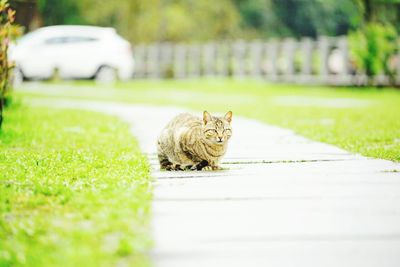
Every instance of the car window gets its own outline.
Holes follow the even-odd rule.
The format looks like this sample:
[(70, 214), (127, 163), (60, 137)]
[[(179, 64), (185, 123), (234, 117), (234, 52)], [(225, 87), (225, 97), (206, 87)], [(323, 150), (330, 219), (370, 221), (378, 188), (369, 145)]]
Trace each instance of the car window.
[(91, 37), (73, 36), (64, 36), (62, 37), (55, 37), (45, 40), (45, 43), (50, 45), (57, 44), (69, 44), (78, 43), (93, 42), (98, 40), (97, 38)]
[(89, 42), (93, 42), (99, 40), (96, 38), (90, 37), (86, 37), (70, 36), (72, 37), (67, 37), (67, 41), (65, 42), (72, 43), (76, 43)]
[(55, 37), (47, 39), (43, 42), (45, 42), (45, 44), (53, 45), (55, 44), (59, 44), (66, 43), (66, 37)]

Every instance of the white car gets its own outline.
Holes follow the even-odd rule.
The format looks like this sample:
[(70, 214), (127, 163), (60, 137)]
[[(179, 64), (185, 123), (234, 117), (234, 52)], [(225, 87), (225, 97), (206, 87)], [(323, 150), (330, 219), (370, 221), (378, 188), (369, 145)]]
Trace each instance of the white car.
[(18, 40), (15, 46), (11, 47), (10, 52), (10, 60), (14, 62), (16, 66), (15, 71), (15, 79), (48, 79), (56, 75), (64, 79), (77, 79), (94, 78), (99, 81), (106, 82), (118, 79), (126, 80), (132, 77), (134, 68), (134, 60), (130, 43), (117, 34), (115, 29), (91, 26), (68, 26), (54, 26), (44, 27), (27, 34)]

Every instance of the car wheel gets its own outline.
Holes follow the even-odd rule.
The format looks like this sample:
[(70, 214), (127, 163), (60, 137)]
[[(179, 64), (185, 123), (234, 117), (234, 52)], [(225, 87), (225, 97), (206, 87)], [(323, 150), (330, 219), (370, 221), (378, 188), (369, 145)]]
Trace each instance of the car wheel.
[(103, 83), (112, 83), (116, 81), (117, 79), (118, 78), (116, 69), (113, 68), (108, 66), (102, 66), (97, 72), (95, 76), (95, 78), (96, 82)]
[(11, 83), (13, 87), (17, 87), (23, 83), (24, 79), (23, 73), (22, 72), (19, 68), (15, 68), (12, 73), (12, 81)]

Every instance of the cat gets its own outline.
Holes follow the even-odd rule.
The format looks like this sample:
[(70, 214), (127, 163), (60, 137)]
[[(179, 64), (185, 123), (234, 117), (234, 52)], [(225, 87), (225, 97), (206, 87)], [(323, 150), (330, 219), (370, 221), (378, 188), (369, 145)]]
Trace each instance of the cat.
[(187, 113), (180, 114), (171, 120), (162, 131), (157, 142), (158, 157), (162, 171), (163, 170), (221, 170), (218, 164), (221, 158), (226, 152), (228, 140), (231, 138), (232, 132), (231, 124), (232, 118), (232, 111), (227, 112), (224, 117), (213, 117), (207, 111), (203, 111), (203, 119)]

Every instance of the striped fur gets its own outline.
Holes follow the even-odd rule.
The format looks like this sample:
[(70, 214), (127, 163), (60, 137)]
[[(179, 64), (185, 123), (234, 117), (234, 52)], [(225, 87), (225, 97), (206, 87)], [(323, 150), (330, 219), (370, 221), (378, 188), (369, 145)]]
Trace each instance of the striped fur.
[(162, 169), (171, 170), (216, 170), (221, 168), (218, 165), (221, 158), (225, 153), (227, 148), (227, 143), (232, 133), (231, 125), (232, 115), (230, 111), (223, 117), (213, 117), (205, 110), (203, 114), (203, 119), (199, 118), (187, 113), (181, 114), (177, 116), (168, 123), (159, 136), (157, 145), (159, 161)]

